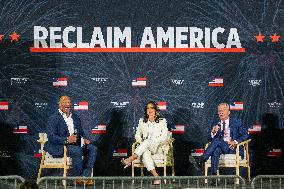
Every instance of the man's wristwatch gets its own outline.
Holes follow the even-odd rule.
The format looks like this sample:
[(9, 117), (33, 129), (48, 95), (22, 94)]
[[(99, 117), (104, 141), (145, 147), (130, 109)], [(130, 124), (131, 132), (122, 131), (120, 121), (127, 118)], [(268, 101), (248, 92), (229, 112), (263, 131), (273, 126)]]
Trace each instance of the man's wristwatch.
[(68, 136), (64, 143), (65, 144), (69, 144), (68, 140)]

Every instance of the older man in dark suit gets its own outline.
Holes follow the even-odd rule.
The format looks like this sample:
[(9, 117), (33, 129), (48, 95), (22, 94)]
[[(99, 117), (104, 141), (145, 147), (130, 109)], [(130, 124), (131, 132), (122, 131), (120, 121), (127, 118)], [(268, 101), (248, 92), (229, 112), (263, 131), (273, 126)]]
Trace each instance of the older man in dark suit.
[[(217, 173), (220, 155), (222, 154), (237, 153), (235, 148), (237, 144), (244, 141), (248, 139), (248, 133), (246, 128), (245, 128), (240, 120), (234, 117), (230, 117), (230, 112), (228, 103), (222, 103), (218, 105), (218, 110), (219, 120), (214, 123), (210, 133), (209, 134), (208, 139), (210, 143), (208, 147), (205, 151), (204, 154), (196, 159), (197, 166), (201, 169), (204, 169), (204, 164), (211, 156), (211, 174), (216, 175)], [(241, 156), (243, 156), (243, 150), (241, 150)]]
[[(79, 116), (71, 112), (71, 106), (72, 106), (70, 97), (66, 96), (62, 96), (58, 102), (59, 108), (49, 119), (47, 125), (47, 131), (48, 141), (45, 146), (45, 150), (53, 156), (58, 157), (63, 156), (63, 148), (65, 144), (67, 147), (67, 155), (72, 158), (72, 167), (70, 175), (73, 176), (82, 176), (87, 177), (91, 175), (91, 171), (95, 161), (96, 157), (96, 148), (87, 138), (81, 126), (81, 122)], [(83, 167), (82, 155), (86, 153), (87, 159), (86, 163)], [(84, 141), (83, 149), (81, 146), (81, 137)], [(90, 182), (86, 184), (91, 184)]]

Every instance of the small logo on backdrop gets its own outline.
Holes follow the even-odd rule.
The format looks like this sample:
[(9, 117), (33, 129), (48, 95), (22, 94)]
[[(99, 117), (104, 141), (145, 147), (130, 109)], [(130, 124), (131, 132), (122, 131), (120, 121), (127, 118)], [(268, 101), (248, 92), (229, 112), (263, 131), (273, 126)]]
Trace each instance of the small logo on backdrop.
[(53, 86), (56, 87), (67, 86), (67, 83), (68, 79), (64, 77), (60, 78), (53, 78)]
[(106, 125), (104, 124), (98, 124), (100, 125), (96, 125), (92, 130), (92, 134), (105, 134), (106, 132)]
[(48, 103), (46, 102), (36, 102), (35, 105), (36, 108), (43, 108), (47, 107)]
[(166, 110), (167, 108), (167, 104), (164, 100), (163, 102), (157, 102), (157, 107), (158, 105), (159, 110)]
[(41, 158), (42, 156), (42, 151), (40, 149), (36, 152), (34, 152), (34, 157), (37, 158)]
[(28, 83), (26, 82), (30, 79), (28, 78), (11, 78), (10, 82), (11, 80), (11, 85), (19, 84), (23, 84)]
[(127, 157), (128, 150), (125, 148), (119, 148), (113, 151), (113, 157)]
[(28, 127), (26, 126), (17, 126), (19, 127), (14, 127), (13, 129), (13, 133), (16, 134), (24, 134), (28, 133)]
[(261, 124), (253, 124), (252, 128), (249, 128), (248, 131), (249, 134), (257, 134), (261, 133)]
[(200, 148), (198, 149), (196, 149), (192, 151), (191, 156), (200, 156), (204, 154), (204, 149)]
[(0, 102), (0, 110), (7, 110), (10, 108), (8, 107), (9, 103), (7, 102), (4, 101)]
[(263, 80), (249, 80), (250, 85), (254, 87), (256, 86), (260, 86), (261, 85), (261, 81)]
[(171, 130), (171, 132), (174, 134), (184, 134), (185, 132), (185, 125), (183, 124), (176, 124), (174, 129), (173, 127)]
[(205, 104), (205, 103), (202, 102), (198, 103), (194, 103), (196, 102), (192, 103), (192, 107), (194, 108), (198, 108), (203, 109)]
[(0, 153), (0, 157), (3, 158), (9, 158), (12, 156), (9, 155), (9, 151), (2, 151), (1, 149)]
[(184, 80), (181, 80), (173, 79), (171, 80), (173, 84), (178, 85), (182, 85), (184, 82)]
[(272, 108), (278, 108), (283, 104), (276, 102), (270, 102), (272, 103), (268, 103), (269, 107)]
[(127, 101), (123, 102), (110, 102), (112, 103), (114, 107), (118, 108), (122, 108), (126, 107), (127, 103), (128, 104), (130, 103)]
[(147, 78), (145, 77), (143, 78), (139, 78), (132, 80), (132, 86), (138, 87), (145, 86), (146, 86)]
[(273, 149), (271, 150), (267, 153), (267, 157), (281, 157), (282, 155), (281, 149)]
[(100, 84), (103, 84), (108, 81), (108, 78), (91, 78), (92, 80)]
[(245, 109), (244, 108), (244, 103), (242, 102), (234, 102), (230, 104), (230, 110), (235, 110), (236, 111)]
[(74, 103), (74, 110), (88, 110), (88, 102), (82, 101), (83, 102), (78, 102)]
[(213, 78), (208, 84), (209, 87), (223, 87), (224, 85), (223, 78), (217, 77), (219, 78)]

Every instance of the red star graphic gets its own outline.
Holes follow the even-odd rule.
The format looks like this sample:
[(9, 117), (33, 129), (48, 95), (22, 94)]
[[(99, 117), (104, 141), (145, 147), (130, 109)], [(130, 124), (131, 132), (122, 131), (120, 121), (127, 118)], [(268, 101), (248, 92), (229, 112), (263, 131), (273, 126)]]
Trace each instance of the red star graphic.
[(272, 42), (279, 42), (280, 35), (279, 37), (275, 32), (273, 36), (270, 36)]
[(259, 33), (258, 36), (253, 36), (256, 38), (256, 42), (264, 42), (265, 35), (264, 37), (263, 35)]
[(10, 35), (11, 41), (11, 42), (15, 41), (18, 42), (19, 41), (19, 37), (20, 37), (16, 32), (12, 32), (14, 33)]
[(0, 41), (2, 41), (4, 36), (5, 35), (0, 34)]

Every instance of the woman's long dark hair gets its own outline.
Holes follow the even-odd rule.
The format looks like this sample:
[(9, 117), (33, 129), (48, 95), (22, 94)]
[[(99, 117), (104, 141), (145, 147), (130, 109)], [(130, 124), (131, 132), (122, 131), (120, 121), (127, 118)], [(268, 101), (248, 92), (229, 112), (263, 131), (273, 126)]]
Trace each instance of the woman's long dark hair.
[(155, 110), (156, 110), (156, 114), (155, 121), (157, 124), (159, 121), (160, 115), (160, 111), (156, 103), (157, 102), (151, 101), (147, 102), (147, 103), (144, 109), (144, 120), (142, 120), (146, 123), (147, 122), (149, 117), (147, 113), (147, 108), (148, 104), (152, 104), (153, 105)]

